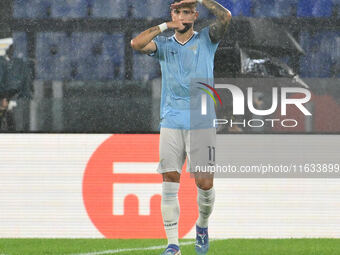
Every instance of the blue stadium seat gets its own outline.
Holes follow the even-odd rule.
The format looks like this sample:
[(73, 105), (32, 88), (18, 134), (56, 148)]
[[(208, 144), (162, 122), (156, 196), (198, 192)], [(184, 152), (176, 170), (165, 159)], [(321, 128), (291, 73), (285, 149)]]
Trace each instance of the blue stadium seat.
[(50, 16), (51, 6), (51, 1), (47, 0), (14, 0), (13, 3), (13, 16), (16, 18), (47, 18)]
[(318, 0), (314, 1), (308, 0), (299, 0), (297, 11), (297, 16), (300, 17), (330, 17), (332, 13), (332, 11), (333, 5), (332, 0)]
[(147, 0), (147, 4), (145, 8), (148, 9), (148, 17), (149, 19), (160, 18), (169, 18), (170, 16), (170, 4), (174, 1), (168, 0), (161, 0), (163, 1), (155, 0)]
[(233, 0), (233, 6), (232, 15), (235, 16), (248, 16), (248, 17), (252, 16), (252, 4), (251, 0)]
[(147, 55), (136, 52), (134, 52), (133, 59), (133, 79), (136, 80), (147, 81), (155, 78), (160, 77), (160, 67), (158, 61), (154, 58)]
[(13, 35), (14, 54), (15, 57), (20, 58), (26, 59), (27, 57), (27, 40), (26, 33), (24, 32), (14, 32)]
[(307, 32), (302, 32), (300, 35), (300, 43), (301, 47), (305, 50), (306, 54), (305, 56), (300, 57), (300, 76), (305, 77), (310, 77), (311, 75), (311, 70), (310, 72), (311, 66), (310, 61), (311, 63), (311, 56), (310, 58), (311, 53), (310, 51), (311, 37), (309, 33)]
[(316, 66), (317, 70), (312, 70), (315, 71), (316, 71), (318, 77), (321, 78), (328, 78), (332, 76), (332, 72), (331, 68), (332, 66), (331, 57), (322, 53), (318, 53), (316, 57), (314, 65)]
[(313, 9), (313, 1), (309, 0), (299, 0), (297, 8), (297, 16), (300, 17), (312, 17)]
[(72, 61), (71, 59), (73, 71), (72, 78), (78, 80), (102, 80), (102, 81), (115, 79), (120, 80), (124, 79), (125, 72), (124, 65), (125, 47), (124, 36), (121, 34), (88, 33), (73, 33), (71, 39), (73, 48), (71, 53)]
[(101, 57), (103, 49), (103, 33), (87, 33), (77, 32), (72, 34), (71, 38), (72, 46), (71, 53), (72, 69), (73, 67), (72, 75), (72, 79), (81, 80), (96, 80), (97, 76), (97, 71), (93, 69), (97, 67), (97, 60)]
[(319, 0), (317, 1), (316, 1), (313, 7), (312, 14), (315, 17), (330, 17), (332, 14), (333, 5), (332, 0)]
[(337, 32), (335, 40), (336, 46), (336, 54), (334, 55), (335, 61), (334, 61), (337, 68), (336, 69), (336, 73), (337, 77), (339, 77), (340, 79), (340, 32)]
[(336, 10), (335, 11), (336, 16), (337, 14), (337, 18), (340, 18), (340, 0), (334, 0), (332, 1), (333, 5), (333, 9), (336, 8), (338, 9)]
[[(336, 76), (340, 77), (340, 32), (332, 32), (328, 31), (328, 32), (321, 33), (322, 37), (320, 45), (320, 54), (321, 54), (325, 57), (326, 57), (331, 66), (331, 76)], [(326, 65), (327, 66), (328, 62)]]
[(203, 19), (212, 18), (213, 16), (209, 11), (208, 9), (199, 4), (197, 7), (197, 11), (199, 12), (199, 18), (197, 19)]
[(23, 18), (27, 17), (27, 9), (26, 11), (27, 0), (13, 0), (13, 17), (18, 18)]
[(99, 43), (102, 39), (102, 33), (77, 32), (73, 32), (71, 36), (72, 50), (71, 48), (72, 54), (72, 59), (75, 60), (82, 59), (88, 57), (92, 55), (92, 49), (95, 43)]
[(276, 18), (291, 16), (292, 14), (296, 15), (295, 11), (297, 4), (297, 0), (258, 0), (253, 2), (254, 16), (257, 17), (278, 17)]
[(294, 16), (296, 15), (296, 11), (298, 0), (276, 0), (274, 9), (275, 9), (273, 17), (288, 17), (294, 15)]
[(318, 53), (311, 53), (303, 57), (301, 57), (300, 62), (300, 76), (306, 78), (319, 78), (320, 76), (320, 64), (319, 64), (321, 61), (320, 56), (323, 57)]
[(329, 56), (335, 56), (337, 53), (337, 47), (336, 42), (337, 34), (334, 32), (326, 31), (328, 32), (324, 32), (320, 33), (321, 40), (320, 47), (320, 52)]
[[(128, 0), (96, 0), (89, 4), (92, 6), (92, 13), (93, 17), (102, 18), (123, 18), (127, 17), (128, 5)], [(137, 2), (140, 0), (136, 1)]]
[(116, 33), (114, 34), (109, 34), (105, 35), (103, 43), (104, 48), (103, 51), (105, 58), (105, 63), (109, 62), (112, 67), (111, 67), (107, 70), (103, 69), (103, 72), (107, 73), (106, 76), (108, 79), (123, 80), (125, 75), (125, 41), (124, 36), (125, 35)]
[(258, 0), (254, 2), (254, 17), (274, 17), (276, 16), (275, 1), (276, 0)]
[(27, 7), (28, 18), (46, 18), (50, 17), (51, 7), (51, 1), (47, 0), (30, 0), (28, 1), (29, 5)]
[(149, 16), (149, 9), (147, 8), (148, 0), (130, 0), (129, 3), (129, 8), (131, 8), (131, 12), (133, 18), (148, 18)]
[(334, 45), (332, 41), (332, 35), (329, 33), (320, 33), (316, 35), (311, 35), (306, 32), (301, 34), (300, 42), (306, 53), (306, 56), (301, 57), (300, 62), (300, 72), (302, 77), (318, 77), (323, 78), (332, 76), (332, 64), (335, 61), (332, 61), (332, 56), (336, 47), (331, 45), (332, 44)]
[(70, 61), (69, 57), (71, 44), (70, 43), (70, 38), (64, 33), (37, 33), (36, 54), (36, 61), (37, 59), (36, 68), (37, 78), (45, 80), (64, 80), (70, 78)]
[[(145, 54), (142, 54), (134, 50), (133, 55), (133, 79), (136, 80), (145, 81), (150, 80), (156, 78), (160, 76), (160, 66), (158, 60)], [(132, 35), (135, 37), (137, 34)]]
[[(138, 0), (129, 0), (128, 8), (131, 10), (131, 14), (133, 18), (141, 19), (144, 18), (151, 20), (156, 18), (169, 19), (170, 17), (170, 5), (172, 2), (172, 0)], [(199, 5), (197, 9), (200, 13), (200, 18), (206, 18), (211, 17), (209, 11), (205, 8)]]
[(221, 4), (223, 6), (227, 8), (231, 11), (233, 11), (233, 1), (231, 0), (217, 0), (217, 2)]
[(112, 80), (114, 77), (114, 66), (112, 62), (110, 60), (106, 54), (105, 56), (103, 52), (100, 54), (93, 54), (82, 61), (81, 65), (80, 66), (81, 80), (90, 80), (103, 81)]
[(88, 10), (88, 5), (87, 0), (59, 0), (57, 1), (53, 1), (51, 15), (54, 18), (82, 18), (87, 16)]

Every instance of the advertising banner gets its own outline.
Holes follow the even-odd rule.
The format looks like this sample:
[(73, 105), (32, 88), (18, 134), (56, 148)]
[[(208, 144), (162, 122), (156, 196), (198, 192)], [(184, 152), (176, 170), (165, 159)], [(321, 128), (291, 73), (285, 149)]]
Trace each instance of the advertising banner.
[[(160, 207), (162, 178), (156, 171), (159, 160), (159, 134), (130, 135), (56, 134), (1, 134), (0, 142), (0, 238), (102, 238), (165, 238)], [(335, 135), (217, 135), (216, 159), (222, 158), (225, 165), (229, 164), (229, 169), (237, 168), (239, 172), (229, 175), (220, 174), (215, 180), (216, 198), (215, 207), (209, 224), (211, 238), (241, 238), (340, 237), (340, 205), (339, 200), (340, 188), (339, 169), (339, 159), (336, 155), (336, 150), (340, 144), (340, 137)], [(194, 226), (198, 216), (197, 193), (194, 180), (183, 166), (179, 195), (180, 205), (179, 238), (195, 238)], [(304, 171), (309, 174), (289, 176), (284, 167), (293, 163), (298, 171)], [(273, 165), (256, 169), (256, 159)], [(319, 165), (333, 174), (320, 176)], [(255, 176), (250, 171), (257, 171)], [(291, 163), (288, 157), (293, 157)]]

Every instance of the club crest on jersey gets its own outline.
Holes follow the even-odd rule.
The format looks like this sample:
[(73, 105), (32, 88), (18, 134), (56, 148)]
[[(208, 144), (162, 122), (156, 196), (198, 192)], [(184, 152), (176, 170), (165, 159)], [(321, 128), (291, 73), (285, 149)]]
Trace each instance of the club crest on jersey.
[(193, 51), (194, 51), (194, 54), (197, 54), (197, 50), (198, 46), (196, 45), (191, 46), (188, 48)]

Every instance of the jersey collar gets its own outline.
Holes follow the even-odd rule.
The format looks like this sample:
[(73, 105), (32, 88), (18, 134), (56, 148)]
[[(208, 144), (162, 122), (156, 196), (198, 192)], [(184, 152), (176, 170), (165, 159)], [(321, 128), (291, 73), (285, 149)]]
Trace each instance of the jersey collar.
[(174, 40), (179, 44), (182, 46), (186, 45), (197, 33), (195, 30), (194, 32), (190, 38), (186, 41), (183, 43), (179, 42), (176, 38), (175, 33), (173, 36)]

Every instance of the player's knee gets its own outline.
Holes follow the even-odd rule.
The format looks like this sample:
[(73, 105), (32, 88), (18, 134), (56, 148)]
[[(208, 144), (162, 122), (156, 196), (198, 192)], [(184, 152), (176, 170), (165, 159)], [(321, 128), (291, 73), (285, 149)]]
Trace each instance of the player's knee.
[(179, 183), (180, 181), (180, 174), (176, 171), (172, 172), (170, 172), (164, 173), (162, 174), (163, 178), (163, 182), (174, 182)]
[(204, 190), (211, 190), (209, 189), (213, 188), (213, 179), (199, 178), (197, 179), (196, 180), (196, 186), (201, 189)]

